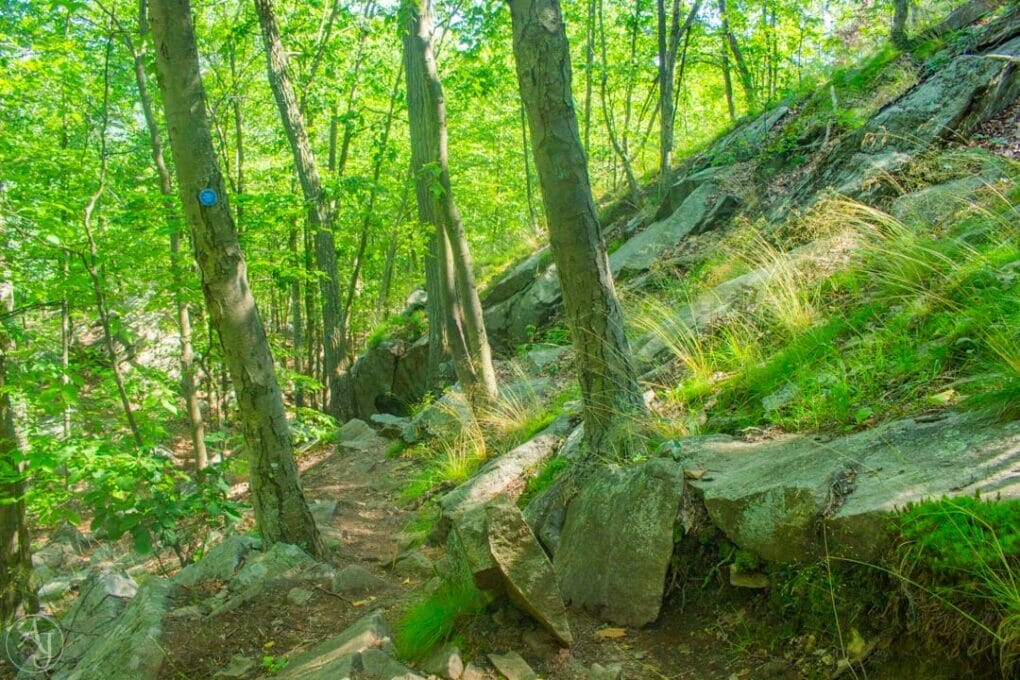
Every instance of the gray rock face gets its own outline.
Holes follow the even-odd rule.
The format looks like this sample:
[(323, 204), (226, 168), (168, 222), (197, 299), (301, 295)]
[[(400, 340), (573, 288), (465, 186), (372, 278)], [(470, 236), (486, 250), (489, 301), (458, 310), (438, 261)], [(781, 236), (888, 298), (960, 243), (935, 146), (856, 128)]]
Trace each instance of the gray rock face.
[(484, 321), (492, 343), (502, 349), (508, 349), (522, 343), (530, 341), (535, 329), (545, 324), (558, 310), (562, 301), (562, 293), (555, 264), (550, 264), (539, 272), (531, 284), (515, 295), (497, 304), (488, 305), (484, 311)]
[(93, 637), (84, 656), (66, 676), (67, 680), (144, 680), (157, 677), (162, 666), (164, 654), (158, 643), (162, 632), (162, 623), (166, 614), (170, 583), (160, 579), (149, 579), (138, 591), (107, 633), (97, 640)]
[(277, 677), (289, 680), (341, 680), (351, 677), (355, 671), (362, 669), (361, 654), (367, 650), (378, 649), (389, 650), (392, 644), (390, 629), (383, 618), (382, 613), (377, 611), (370, 614), (339, 634), (320, 643), (307, 650), (288, 657), (288, 664)]
[(560, 544), (553, 560), (564, 598), (570, 604), (588, 609), (605, 620), (624, 625), (640, 626), (655, 621), (660, 610), (666, 573), (673, 550), (673, 536), (683, 484), (681, 472), (677, 466), (654, 458), (646, 463), (624, 468), (608, 467), (595, 471), (568, 506)]
[(560, 643), (569, 647), (573, 641), (564, 605), (557, 586), (555, 573), (551, 563), (532, 532), (520, 511), (509, 497), (502, 496), (485, 507), (488, 526), (488, 544), (491, 557), (501, 574), (511, 600), (549, 630)]
[(358, 565), (350, 565), (338, 571), (333, 580), (333, 590), (341, 594), (349, 596), (356, 596), (374, 592), (382, 588), (386, 582)]
[(462, 391), (456, 386), (447, 391), (443, 396), (419, 412), (411, 421), (409, 427), (404, 430), (404, 440), (410, 444), (428, 437), (434, 437), (444, 439), (451, 439), (459, 434), (467, 424), (474, 422), (474, 416)]
[(338, 445), (341, 450), (354, 453), (361, 453), (377, 449), (385, 445), (385, 441), (366, 423), (359, 419), (351, 419), (338, 430)]
[(361, 665), (362, 669), (361, 676), (375, 680), (425, 680), (420, 676), (380, 649), (372, 648), (361, 653)]
[(348, 397), (342, 406), (345, 418), (367, 419), (377, 412), (384, 411), (403, 415), (412, 404), (420, 400), (425, 394), (425, 375), (428, 353), (427, 338), (411, 343), (401, 340), (387, 340), (362, 354), (342, 377), (342, 393)]
[(829, 552), (864, 560), (874, 559), (885, 546), (888, 514), (910, 502), (936, 497), (980, 493), (983, 497), (1020, 498), (1020, 473), (1015, 469), (1020, 458), (1020, 422), (993, 425), (970, 416), (952, 414), (936, 422), (898, 421), (824, 443), (809, 436), (786, 436), (764, 442), (746, 443), (721, 436), (680, 439), (677, 455), (682, 467), (711, 470), (711, 474), (688, 484), (700, 493), (712, 522), (740, 547), (770, 561), (789, 562), (818, 558), (821, 547), (820, 527), (827, 528)]
[(566, 500), (562, 482), (558, 478), (554, 483), (533, 498), (524, 509), (523, 513), (524, 517), (532, 531), (549, 555), (555, 555), (561, 540), (561, 532), (566, 516)]
[(447, 644), (442, 646), (429, 655), (421, 665), (422, 670), (427, 673), (448, 680), (459, 680), (464, 673), (464, 663), (459, 650), (456, 646)]
[(547, 246), (537, 251), (512, 268), (484, 291), (481, 297), (482, 303), (487, 307), (496, 305), (509, 299), (520, 292), (534, 281), (535, 279), (552, 260), (551, 252)]
[(439, 501), (443, 516), (436, 526), (437, 538), (444, 539), (453, 520), (467, 512), (483, 505), (501, 494), (510, 493), (516, 497), (523, 489), (523, 481), (545, 461), (552, 456), (569, 427), (569, 420), (559, 419), (534, 438), (500, 457), (489, 462), (471, 479), (447, 493)]
[(405, 430), (410, 424), (410, 418), (397, 416), (386, 413), (376, 413), (371, 416), (370, 421), (378, 430), (381, 436), (393, 439), (398, 439), (402, 437)]

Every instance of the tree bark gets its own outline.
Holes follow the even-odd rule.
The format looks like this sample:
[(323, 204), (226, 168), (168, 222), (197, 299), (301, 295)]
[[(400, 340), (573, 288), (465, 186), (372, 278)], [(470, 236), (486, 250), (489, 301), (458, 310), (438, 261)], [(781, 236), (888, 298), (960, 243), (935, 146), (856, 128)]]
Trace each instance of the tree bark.
[(471, 256), (459, 211), (454, 200), (449, 172), (445, 100), (432, 49), (433, 30), (430, 0), (413, 0), (405, 4), (406, 18), (402, 28), (412, 152), (412, 170), (415, 176), (419, 213), (422, 222), (433, 226), (437, 234), (437, 251), (447, 325), (446, 331), (459, 381), (474, 407), (479, 407), (496, 397), (498, 391), (495, 373), (473, 272)]
[(721, 20), (722, 31), (733, 55), (740, 82), (745, 95), (746, 104), (749, 111), (756, 107), (756, 95), (753, 82), (753, 78), (745, 60), (736, 37), (730, 29), (727, 12), (726, 0), (718, 0), (718, 7)]
[(626, 426), (645, 409), (639, 389), (590, 185), (586, 157), (581, 144), (572, 94), (569, 50), (559, 0), (510, 0), (516, 67), (521, 95), (526, 107), (554, 257), (562, 288), (567, 322), (572, 334), (583, 403), (587, 460), (608, 456), (628, 457), (631, 448)]
[[(628, 83), (626, 95), (625, 128), (622, 138), (617, 132), (615, 123), (613, 119), (613, 107), (610, 97), (608, 85), (608, 75), (609, 63), (607, 53), (607, 44), (605, 32), (603, 4), (602, 0), (598, 0), (598, 20), (600, 40), (601, 66), (600, 94), (602, 113), (612, 148), (621, 161), (632, 202), (636, 206), (641, 205), (641, 189), (635, 174), (626, 145), (626, 128), (629, 124), (632, 90), (632, 85)], [(637, 13), (640, 12), (640, 0), (638, 0)], [(634, 46), (632, 33), (632, 58)]]
[(321, 182), (304, 121), (289, 75), (287, 53), (282, 43), (271, 0), (254, 0), (265, 44), (269, 81), (293, 155), (295, 167), (307, 207), (309, 224), (315, 232), (315, 254), (317, 266), (320, 272), (320, 292), (322, 305), (324, 382), (327, 389), (327, 412), (338, 420), (342, 418), (341, 377), (345, 362), (343, 351), (342, 305), (331, 214), (323, 196)]
[[(205, 441), (204, 424), (196, 388), (190, 312), (183, 293), (186, 287), (184, 265), (181, 259), (181, 237), (178, 227), (178, 218), (173, 202), (173, 190), (171, 176), (164, 157), (162, 137), (147, 83), (144, 48), (136, 47), (132, 38), (124, 36), (133, 58), (136, 83), (149, 135), (152, 157), (160, 182), (160, 191), (164, 198), (164, 210), (166, 222), (171, 231), (170, 242), (170, 260), (179, 333), (180, 357), (180, 390), (184, 401), (190, 428), (196, 467), (199, 471), (208, 465), (208, 457)], [(238, 173), (238, 183), (243, 182), (239, 166)]]
[(673, 0), (671, 14), (669, 20), (670, 28), (667, 36), (667, 17), (664, 0), (657, 0), (658, 32), (660, 119), (660, 175), (659, 190), (660, 196), (664, 196), (672, 182), (672, 155), (675, 133), (674, 79), (676, 70), (676, 61), (681, 37), (687, 35), (697, 16), (702, 0), (696, 0), (682, 27), (680, 22), (681, 0)]
[[(150, 0), (150, 10), (160, 84), (176, 168), (179, 191), (192, 238), (201, 275), (202, 287), (212, 324), (218, 334), (236, 394), (241, 427), (249, 459), (251, 496), (258, 529), (267, 543), (285, 542), (296, 544), (317, 557), (326, 553), (300, 487), (284, 405), (266, 335), (248, 282), (246, 264), (224, 192), (224, 181), (218, 166), (210, 132), (189, 0)], [(206, 189), (216, 194), (202, 194), (207, 200), (200, 202), (199, 195)]]
[(24, 608), (36, 612), (37, 604), (32, 586), (31, 544), (26, 515), (24, 469), (21, 459), (25, 447), (16, 427), (14, 405), (8, 381), (9, 352), (14, 348), (6, 327), (14, 306), (14, 291), (3, 257), (7, 247), (3, 217), (0, 213), (0, 311), (7, 314), (0, 322), (0, 498), (5, 502), (0, 502), (0, 628), (4, 627)]

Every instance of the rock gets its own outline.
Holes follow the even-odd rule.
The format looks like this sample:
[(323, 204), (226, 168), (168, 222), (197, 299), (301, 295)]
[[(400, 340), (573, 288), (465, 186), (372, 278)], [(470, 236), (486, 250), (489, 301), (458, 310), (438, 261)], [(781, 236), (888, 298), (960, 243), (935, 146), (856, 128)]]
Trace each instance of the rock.
[(474, 416), (465, 397), (457, 386), (449, 390), (439, 399), (422, 410), (413, 418), (404, 434), (406, 443), (413, 443), (424, 438), (433, 437), (446, 440), (454, 438), (463, 430), (466, 425), (474, 423)]
[(389, 649), (392, 643), (390, 630), (382, 617), (382, 613), (377, 611), (366, 616), (339, 634), (320, 643), (305, 651), (289, 656), (287, 665), (277, 677), (290, 680), (340, 680), (350, 677), (356, 669), (361, 669), (361, 653), (370, 649)]
[(198, 561), (187, 566), (175, 575), (172, 580), (175, 585), (190, 587), (202, 582), (215, 580), (222, 581), (230, 581), (252, 551), (257, 551), (261, 543), (259, 539), (249, 536), (234, 535), (229, 537), (211, 549)]
[[(159, 644), (171, 586), (169, 582), (158, 578), (152, 578), (145, 582), (120, 614), (103, 634), (97, 638), (95, 629), (87, 628), (86, 652), (66, 676), (66, 680), (148, 680), (157, 678), (163, 663), (164, 653)], [(84, 622), (76, 621), (74, 626), (83, 626)], [(132, 589), (128, 588), (120, 591), (127, 592)]]
[(488, 525), (488, 544), (491, 556), (502, 576), (511, 600), (534, 618), (564, 645), (570, 646), (573, 641), (564, 605), (556, 584), (556, 576), (551, 563), (532, 532), (520, 511), (509, 497), (500, 496), (485, 507)]
[(538, 494), (528, 503), (523, 512), (524, 517), (532, 531), (548, 554), (555, 555), (561, 540), (561, 532), (566, 516), (566, 510), (567, 500), (564, 493), (563, 484), (558, 478), (547, 488)]
[(621, 664), (617, 663), (604, 666), (598, 663), (594, 663), (588, 671), (588, 680), (623, 680), (623, 673)]
[(302, 587), (294, 587), (289, 590), (287, 594), (287, 600), (292, 604), (302, 606), (308, 603), (313, 598), (314, 594), (312, 591)]
[(468, 663), (462, 676), (462, 680), (486, 680), (486, 674), (472, 663)]
[(50, 538), (50, 543), (59, 543), (67, 545), (73, 549), (79, 555), (93, 543), (82, 534), (78, 528), (67, 522), (63, 522), (56, 530), (51, 533)]
[(551, 264), (536, 275), (533, 282), (516, 295), (497, 304), (487, 305), (484, 311), (484, 320), (491, 339), (497, 348), (511, 349), (520, 344), (532, 341), (536, 329), (541, 328), (559, 309), (563, 298), (556, 266)]
[(827, 528), (829, 553), (866, 561), (874, 560), (888, 544), (888, 515), (914, 501), (962, 494), (1005, 499), (1020, 498), (1020, 478), (1010, 468), (1020, 447), (1020, 423), (990, 423), (975, 415), (948, 414), (936, 422), (921, 422), (911, 419), (890, 422), (862, 432), (823, 442), (806, 435), (790, 435), (751, 444), (721, 436), (680, 439), (680, 465), (692, 469), (712, 469), (711, 477), (687, 482), (701, 497), (711, 521), (737, 545), (768, 561), (793, 562), (815, 559), (821, 555), (820, 523)]
[(889, 211), (892, 216), (908, 225), (923, 224), (940, 225), (968, 203), (970, 198), (976, 190), (985, 185), (987, 180), (980, 176), (972, 176), (932, 186), (900, 196), (893, 201)]
[(78, 552), (70, 545), (63, 542), (50, 542), (41, 548), (33, 552), (31, 556), (33, 567), (38, 568), (44, 567), (48, 569), (52, 572), (60, 570), (73, 564), (78, 560)]
[(172, 619), (174, 618), (188, 620), (196, 620), (202, 618), (204, 614), (202, 607), (198, 605), (188, 605), (173, 610), (168, 613), (167, 617)]
[(228, 666), (215, 674), (214, 678), (245, 678), (257, 668), (256, 662), (250, 658), (242, 655), (236, 654), (232, 656)]
[(433, 562), (423, 553), (419, 551), (412, 551), (395, 563), (394, 572), (400, 577), (428, 578), (434, 575), (435, 569)]
[(491, 307), (505, 301), (518, 294), (535, 280), (541, 271), (551, 263), (552, 257), (549, 248), (545, 246), (515, 265), (486, 289), (481, 296), (481, 301), (485, 307)]
[(556, 367), (560, 359), (568, 353), (573, 348), (567, 344), (559, 346), (539, 347), (528, 352), (525, 356), (523, 360), (524, 367), (529, 373), (536, 374), (550, 371)]
[(309, 503), (309, 508), (316, 525), (330, 526), (333, 518), (336, 514), (338, 505), (336, 501), (318, 501)]
[(456, 517), (453, 523), (453, 528), (448, 537), (448, 554), (461, 556), (472, 576), (474, 582), (481, 590), (498, 591), (502, 586), (502, 576), (489, 550), (488, 539), (488, 519), (484, 506), (478, 506)]
[(350, 565), (338, 571), (333, 580), (332, 589), (342, 595), (355, 596), (376, 592), (386, 586), (384, 581), (367, 570), (357, 565)]
[(374, 680), (425, 680), (421, 676), (415, 673), (382, 650), (377, 648), (366, 649), (361, 654), (361, 664), (362, 670), (361, 677), (370, 678)]
[(537, 676), (531, 668), (520, 655), (515, 652), (511, 651), (504, 654), (489, 654), (488, 657), (490, 661), (501, 674), (508, 680), (537, 680)]
[(359, 419), (351, 419), (340, 428), (337, 436), (340, 449), (346, 451), (356, 453), (362, 453), (375, 450), (385, 446), (385, 441), (366, 423)]
[(318, 565), (319, 563), (300, 548), (296, 546), (284, 543), (275, 543), (266, 551), (255, 554), (246, 561), (240, 570), (234, 577), (230, 584), (231, 588), (240, 590), (275, 580)]
[(37, 591), (37, 596), (41, 602), (52, 602), (60, 599), (70, 592), (72, 586), (73, 580), (67, 577), (62, 577), (49, 582), (39, 587)]
[(732, 586), (753, 589), (764, 589), (769, 587), (769, 579), (765, 574), (757, 572), (744, 571), (735, 564), (731, 564), (729, 568), (730, 576), (729, 581)]
[(394, 439), (398, 439), (402, 437), (406, 428), (410, 426), (411, 418), (397, 416), (387, 413), (376, 413), (371, 416), (370, 421), (377, 428), (380, 435), (387, 438)]
[(464, 673), (464, 663), (458, 648), (454, 645), (446, 644), (433, 651), (421, 665), (421, 669), (428, 674), (449, 680), (459, 680)]
[(673, 550), (674, 531), (683, 483), (680, 467), (656, 458), (645, 463), (624, 468), (608, 467), (595, 471), (568, 506), (559, 549), (555, 552), (554, 563), (563, 596), (568, 603), (591, 610), (603, 619), (622, 625), (639, 626), (655, 621), (660, 610), (666, 573)]
[(436, 535), (440, 540), (444, 538), (454, 520), (470, 510), (480, 506), (499, 495), (512, 492), (517, 496), (523, 489), (523, 481), (536, 472), (544, 461), (551, 457), (569, 428), (569, 419), (563, 418), (555, 421), (547, 428), (530, 440), (500, 457), (488, 462), (470, 479), (441, 497), (439, 503), (442, 510), (442, 516), (436, 527)]
[(763, 398), (761, 403), (763, 408), (766, 413), (777, 411), (790, 402), (799, 394), (799, 389), (795, 383), (788, 383), (779, 389)]
[(664, 220), (676, 211), (693, 192), (704, 184), (711, 182), (717, 183), (721, 180), (730, 172), (730, 168), (725, 166), (713, 166), (690, 174), (676, 181), (670, 189), (665, 198), (660, 204), (655, 214), (654, 220)]

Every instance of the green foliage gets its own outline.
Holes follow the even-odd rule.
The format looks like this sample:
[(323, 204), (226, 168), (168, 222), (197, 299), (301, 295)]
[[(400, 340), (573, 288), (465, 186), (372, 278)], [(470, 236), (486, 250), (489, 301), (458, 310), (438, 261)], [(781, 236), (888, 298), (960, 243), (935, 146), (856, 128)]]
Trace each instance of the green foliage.
[(537, 474), (527, 480), (525, 489), (518, 501), (518, 505), (523, 509), (530, 501), (552, 485), (554, 481), (570, 467), (570, 461), (560, 456), (554, 456), (545, 462), (539, 470)]
[(366, 341), (368, 348), (376, 348), (383, 340), (396, 339), (410, 341), (421, 337), (427, 330), (427, 322), (423, 310), (417, 310), (408, 316), (398, 315), (393, 315), (389, 317), (371, 333)]
[(434, 593), (411, 605), (397, 624), (395, 644), (399, 657), (408, 660), (420, 660), (437, 645), (447, 640), (472, 618), (482, 613), (489, 602), (489, 597), (475, 586), (469, 569), (455, 551), (448, 555), (451, 566), (450, 572), (442, 575), (442, 583)]
[(284, 658), (278, 658), (272, 655), (265, 655), (262, 660), (261, 665), (263, 670), (270, 674), (275, 674), (281, 671), (287, 666), (288, 660)]

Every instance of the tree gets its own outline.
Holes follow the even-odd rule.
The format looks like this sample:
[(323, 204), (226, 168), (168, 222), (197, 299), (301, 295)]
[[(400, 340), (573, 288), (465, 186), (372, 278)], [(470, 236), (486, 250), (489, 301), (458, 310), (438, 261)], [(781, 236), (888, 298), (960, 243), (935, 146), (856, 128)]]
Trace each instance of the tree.
[[(7, 625), (25, 603), (30, 610), (36, 608), (31, 586), (32, 570), (30, 536), (26, 517), (25, 490), (22, 459), (24, 446), (15, 424), (14, 402), (8, 376), (8, 355), (13, 345), (6, 327), (14, 308), (14, 289), (2, 256), (8, 251), (2, 213), (0, 216), (0, 304), (0, 627)], [(0, 201), (4, 198), (0, 184)]]
[(749, 110), (753, 110), (756, 106), (756, 94), (752, 75), (743, 54), (738, 41), (731, 28), (727, 9), (726, 0), (718, 0), (718, 9), (721, 21), (721, 30), (733, 56), (739, 79), (745, 96), (746, 104)]
[(660, 196), (664, 196), (671, 183), (675, 120), (674, 91), (674, 81), (679, 45), (682, 37), (688, 35), (700, 8), (701, 0), (696, 0), (682, 26), (680, 22), (681, 6), (680, 0), (672, 0), (672, 9), (669, 15), (669, 30), (667, 34), (667, 23), (666, 0), (656, 0), (658, 35), (658, 64), (660, 120), (660, 153), (659, 184)]
[(521, 96), (527, 112), (550, 235), (551, 246), (562, 288), (567, 323), (572, 335), (581, 390), (588, 455), (628, 454), (626, 424), (645, 409), (639, 389), (589, 180), (586, 157), (581, 144), (571, 88), (571, 67), (564, 23), (558, 0), (510, 0), (514, 52)]
[(308, 210), (308, 222), (315, 234), (315, 256), (320, 275), (320, 292), (323, 328), (323, 361), (328, 397), (327, 412), (339, 420), (343, 415), (340, 375), (346, 363), (345, 325), (342, 320), (343, 311), (337, 267), (336, 250), (332, 228), (332, 215), (323, 195), (320, 177), (302, 113), (290, 78), (287, 53), (281, 39), (271, 0), (254, 0), (265, 44), (269, 81), (294, 159), (294, 165)]
[[(429, 291), (431, 297), (437, 292), (441, 301), (446, 335), (451, 351), (458, 380), (473, 405), (480, 406), (497, 395), (497, 383), (472, 267), (472, 261), (459, 210), (454, 200), (448, 164), (448, 150), (445, 102), (432, 48), (433, 29), (430, 0), (412, 0), (403, 4), (404, 21), (402, 27), (410, 129), (412, 163), (420, 221), (434, 229), (430, 250), (438, 265), (438, 286)], [(430, 318), (430, 324), (438, 322), (436, 318)]]
[(297, 544), (317, 556), (326, 553), (299, 483), (284, 405), (265, 331), (248, 281), (246, 263), (226, 199), (223, 181), (212, 144), (189, 0), (151, 0), (150, 5), (152, 29), (156, 45), (157, 67), (181, 200), (192, 237), (210, 321), (220, 339), (223, 353), (234, 385), (242, 431), (250, 465), (251, 494), (258, 528), (266, 543), (285, 542)]

